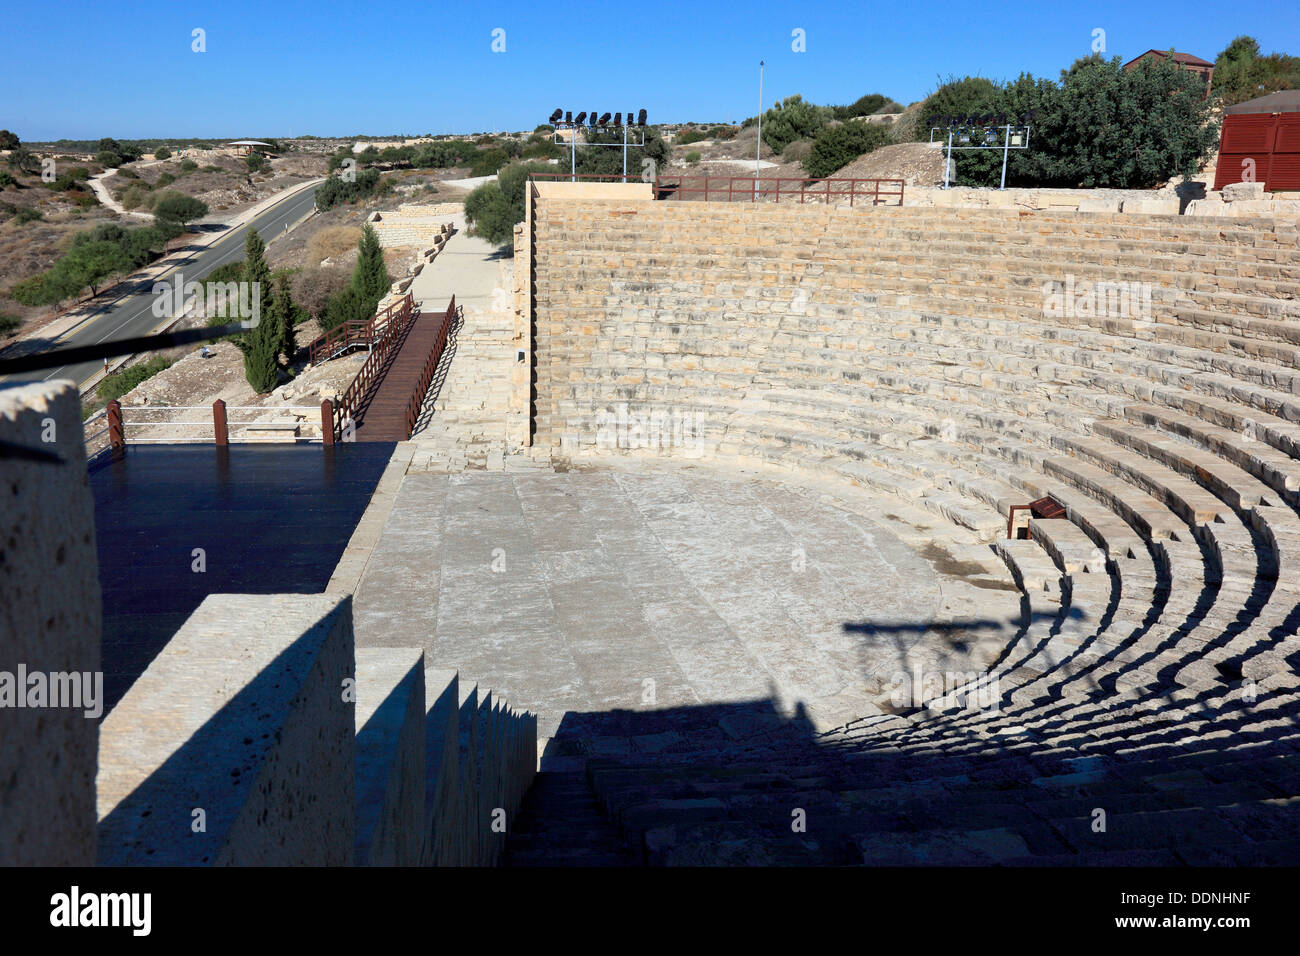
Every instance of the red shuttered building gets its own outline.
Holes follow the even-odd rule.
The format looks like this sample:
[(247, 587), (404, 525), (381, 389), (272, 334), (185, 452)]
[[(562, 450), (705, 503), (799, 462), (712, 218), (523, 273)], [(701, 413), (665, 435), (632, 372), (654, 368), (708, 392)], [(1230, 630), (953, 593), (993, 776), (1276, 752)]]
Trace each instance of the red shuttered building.
[(1228, 184), (1251, 180), (1264, 183), (1266, 191), (1300, 191), (1300, 90), (1285, 90), (1225, 108), (1214, 188), (1218, 190)]

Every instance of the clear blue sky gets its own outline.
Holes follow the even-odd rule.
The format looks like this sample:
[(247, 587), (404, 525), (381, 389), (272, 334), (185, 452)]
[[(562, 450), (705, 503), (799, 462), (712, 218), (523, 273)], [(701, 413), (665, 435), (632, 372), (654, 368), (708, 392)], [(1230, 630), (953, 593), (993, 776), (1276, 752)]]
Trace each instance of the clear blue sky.
[[(921, 98), (950, 73), (1010, 78), (1023, 71), (1054, 78), (1075, 59), (1091, 52), (1094, 28), (1105, 30), (1106, 54), (1128, 59), (1150, 48), (1176, 48), (1211, 60), (1238, 33), (1256, 36), (1264, 52), (1300, 53), (1300, 3), (1295, 0), (1152, 2), (1148, 0), (979, 3), (945, 0), (898, 4), (860, 2), (610, 2), (385, 2), (381, 0), (189, 3), (145, 1), (131, 4), (55, 1), (7, 4), (0, 53), (7, 74), (0, 87), (0, 124), (29, 142), (54, 139), (384, 134), (531, 129), (559, 106), (573, 111), (647, 109), (652, 122), (738, 120), (758, 110), (758, 61), (765, 59), (764, 103), (797, 92), (819, 103), (845, 103), (877, 90), (905, 103)], [(191, 52), (193, 28), (205, 29), (207, 53)], [(505, 30), (505, 53), (492, 52), (493, 30)], [(805, 31), (806, 53), (791, 50), (795, 29)]]

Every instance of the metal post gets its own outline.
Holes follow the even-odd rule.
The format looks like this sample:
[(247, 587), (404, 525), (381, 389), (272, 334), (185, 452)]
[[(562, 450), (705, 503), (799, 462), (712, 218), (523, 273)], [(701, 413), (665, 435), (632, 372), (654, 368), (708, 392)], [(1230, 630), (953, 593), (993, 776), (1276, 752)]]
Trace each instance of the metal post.
[(333, 422), (333, 410), (332, 403), (329, 399), (325, 399), (321, 403), (322, 440), (323, 444), (332, 446), (335, 440)]
[(761, 135), (762, 105), (763, 100), (762, 93), (764, 61), (760, 60), (760, 80), (758, 110), (758, 135), (756, 145), (756, 158), (754, 192), (754, 201), (758, 202), (758, 194), (761, 159)]
[(623, 181), (627, 182), (627, 165), (628, 151), (627, 128), (625, 125), (623, 128)]
[(943, 189), (947, 190), (949, 187), (949, 174), (951, 167), (951, 157), (953, 132), (950, 126), (947, 147), (947, 157), (945, 163), (945, 172)]
[(213, 402), (214, 439), (217, 446), (226, 446), (228, 442), (228, 428), (225, 400), (218, 399)]
[(1005, 190), (1006, 169), (1009, 151), (1010, 125), (1005, 128), (1004, 135), (1004, 154), (1002, 166), (1000, 192)]
[(571, 181), (576, 183), (576, 127), (570, 127), (571, 139)]
[(123, 449), (125, 442), (121, 406), (119, 401), (113, 400), (107, 404), (107, 416), (110, 445), (115, 449)]

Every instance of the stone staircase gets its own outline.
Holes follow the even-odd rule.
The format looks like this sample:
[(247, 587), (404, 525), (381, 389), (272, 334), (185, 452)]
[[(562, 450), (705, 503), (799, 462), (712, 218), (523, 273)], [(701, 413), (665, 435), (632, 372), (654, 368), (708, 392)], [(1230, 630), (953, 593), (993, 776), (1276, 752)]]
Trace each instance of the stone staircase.
[[(1219, 221), (1083, 213), (906, 209), (844, 210), (706, 203), (594, 202), (541, 196), (534, 207), (537, 440), (561, 464), (641, 457), (694, 457), (822, 475), (879, 492), (882, 509), (916, 507), (994, 546), (1024, 594), (1021, 629), (987, 673), (891, 713), (865, 717), (826, 735), (755, 701), (757, 730), (741, 731), (721, 708), (592, 716), (557, 734), (545, 751), (585, 781), (640, 863), (994, 863), (1239, 864), (1295, 862), (1300, 841), (1300, 585), (1292, 567), (1300, 560), (1300, 373), (1300, 249), (1294, 220)], [(699, 425), (689, 440), (621, 447), (601, 435), (617, 405), (667, 419), (688, 415)], [(1070, 283), (1149, 283), (1130, 309), (1053, 310), (1049, 293)], [(1031, 539), (1005, 541), (1009, 508), (1051, 494), (1065, 509), (1065, 518), (1031, 522)], [(807, 832), (791, 830), (795, 811), (805, 812)]]

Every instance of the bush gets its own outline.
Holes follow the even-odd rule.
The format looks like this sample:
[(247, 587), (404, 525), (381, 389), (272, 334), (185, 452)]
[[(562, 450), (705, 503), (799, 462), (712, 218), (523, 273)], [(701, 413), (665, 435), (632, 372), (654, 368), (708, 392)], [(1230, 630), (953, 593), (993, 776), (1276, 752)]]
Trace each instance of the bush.
[(510, 161), (510, 157), (505, 150), (497, 148), (480, 151), (473, 161), (470, 172), (470, 176), (475, 177), (494, 175)]
[(108, 168), (115, 168), (121, 166), (125, 161), (124, 157), (118, 153), (108, 150), (101, 150), (95, 154), (95, 161), (101, 165)]
[(17, 186), (17, 180), (6, 170), (0, 170), (0, 189), (6, 188), (9, 186)]
[(44, 216), (40, 211), (34, 208), (20, 208), (14, 218), (17, 223), (23, 224), (35, 221), (44, 221)]
[(250, 152), (245, 159), (245, 165), (250, 172), (257, 172), (263, 169), (266, 164), (266, 159), (260, 152)]
[(186, 174), (194, 172), (199, 168), (197, 163), (194, 160), (186, 158), (180, 162), (179, 167), (180, 172)]
[(678, 145), (688, 145), (705, 140), (710, 138), (708, 133), (697, 129), (691, 129), (678, 134), (674, 141)]
[(685, 160), (688, 164), (693, 165), (698, 164), (701, 159), (701, 153), (698, 151), (690, 151), (685, 155)]
[(173, 192), (163, 195), (154, 205), (154, 213), (157, 218), (178, 223), (183, 226), (208, 214), (208, 206), (196, 198)]
[(16, 316), (10, 315), (6, 313), (0, 313), (0, 334), (8, 334), (14, 332), (22, 326), (22, 320)]
[(350, 286), (350, 278), (346, 270), (338, 267), (312, 268), (308, 267), (296, 274), (291, 281), (292, 298), (313, 318), (322, 321), (326, 311), (329, 301)]
[(169, 172), (163, 172), (155, 183), (153, 188), (161, 189), (170, 185), (176, 180), (176, 176)]
[(781, 153), (787, 145), (800, 138), (811, 138), (831, 120), (832, 110), (804, 101), (800, 95), (795, 94), (777, 103), (762, 115), (762, 139), (775, 153)]
[(828, 127), (819, 132), (813, 142), (807, 158), (803, 162), (804, 169), (814, 178), (822, 178), (830, 176), (862, 155), (891, 142), (891, 136), (884, 127), (859, 120), (851, 120), (838, 126)]
[(366, 321), (374, 314), (368, 302), (349, 283), (345, 288), (328, 300), (321, 322), (323, 331), (327, 332), (352, 320)]
[(120, 399), (143, 382), (173, 365), (175, 360), (162, 356), (154, 356), (143, 362), (128, 366), (119, 371), (106, 376), (101, 381), (97, 389), (98, 398), (105, 403)]
[(157, 160), (166, 160), (168, 159), (173, 155), (167, 147), (163, 146), (155, 150), (154, 157)]
[(486, 183), (473, 190), (464, 202), (465, 215), (472, 233), (495, 245), (504, 246), (512, 243), (514, 225), (523, 221), (525, 192), (528, 175), (534, 172), (552, 172), (550, 165), (516, 163), (502, 169), (496, 182)]
[(321, 229), (310, 237), (307, 243), (307, 261), (313, 265), (318, 265), (322, 260), (335, 258), (355, 247), (361, 236), (361, 230), (354, 226), (332, 226)]
[(787, 163), (802, 162), (807, 158), (811, 151), (812, 147), (812, 141), (801, 139), (791, 143), (782, 151), (781, 156), (782, 161)]
[(356, 173), (354, 180), (350, 182), (338, 177), (330, 177), (316, 189), (315, 201), (318, 211), (324, 211), (343, 203), (350, 203), (373, 195), (378, 185), (380, 177), (378, 171), (371, 169), (364, 169)]

